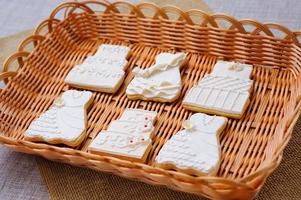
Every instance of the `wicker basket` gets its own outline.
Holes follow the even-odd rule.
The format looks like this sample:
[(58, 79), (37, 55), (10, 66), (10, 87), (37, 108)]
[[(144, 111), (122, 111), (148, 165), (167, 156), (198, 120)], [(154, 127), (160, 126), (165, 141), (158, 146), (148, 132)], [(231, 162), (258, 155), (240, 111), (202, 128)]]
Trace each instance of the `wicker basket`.
[[(298, 39), (301, 33), (294, 33), (282, 26), (270, 23), (264, 24), (251, 20), (237, 20), (222, 14), (209, 15), (198, 10), (182, 11), (174, 7), (159, 8), (153, 4), (145, 3), (135, 6), (125, 2), (108, 3), (104, 1), (89, 1), (81, 3), (75, 2), (62, 4), (54, 10), (48, 19), (39, 25), (33, 35), (24, 40), (20, 45), (18, 51), (6, 60), (1, 78), (8, 84), (0, 93), (0, 142), (17, 151), (39, 155), (49, 159), (106, 172), (111, 172), (117, 175), (153, 184), (164, 185), (176, 190), (197, 194), (216, 199), (252, 199), (263, 185), (267, 178), (279, 164), (282, 158), (283, 150), (291, 136), (294, 125), (300, 113), (301, 48)], [(161, 147), (172, 135), (181, 129), (181, 122), (193, 113), (182, 108), (181, 103), (186, 91), (197, 83), (199, 79), (209, 72), (217, 59), (232, 60), (253, 64), (254, 68), (252, 76), (254, 87), (250, 105), (242, 119), (238, 120), (231, 119), (221, 136), (222, 156), (217, 177), (195, 177), (182, 173), (153, 167), (153, 161)], [(121, 44), (130, 46), (133, 52), (126, 72), (127, 76), (124, 83), (118, 93), (114, 95), (94, 92), (94, 102), (88, 112), (88, 123), (87, 136), (82, 145), (75, 149), (64, 146), (57, 146), (26, 141), (23, 135), (32, 120), (50, 107), (53, 101), (60, 93), (69, 88), (64, 83), (64, 78), (75, 64), (82, 62), (87, 55), (92, 55), (101, 43)], [(141, 164), (115, 158), (95, 155), (88, 153), (87, 148), (93, 138), (113, 120), (117, 119), (124, 109), (129, 107), (154, 110), (159, 113), (153, 145), (146, 164)], [(181, 71), (184, 86), (179, 100), (171, 104), (142, 101), (130, 101), (125, 94), (125, 88), (133, 76), (131, 72), (134, 66), (148, 67), (152, 65), (156, 54), (165, 52), (188, 51), (188, 64)], [(13, 61), (18, 61), (19, 67), (18, 72), (7, 72)], [(36, 47), (32, 52), (24, 51), (31, 43)], [(60, 12), (64, 14), (64, 20), (56, 19)], [(279, 38), (274, 35), (275, 31), (281, 33), (283, 37)]]

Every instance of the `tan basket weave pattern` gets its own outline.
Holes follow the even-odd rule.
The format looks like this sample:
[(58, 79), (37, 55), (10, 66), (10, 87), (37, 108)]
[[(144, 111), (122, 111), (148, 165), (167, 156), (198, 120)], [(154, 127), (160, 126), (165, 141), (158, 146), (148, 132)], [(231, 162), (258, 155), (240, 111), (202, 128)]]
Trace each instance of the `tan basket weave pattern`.
[[(300, 84), (301, 50), (298, 38), (301, 33), (294, 33), (282, 26), (275, 24), (264, 24), (251, 20), (237, 20), (222, 14), (209, 15), (197, 10), (184, 12), (174, 7), (159, 8), (153, 4), (145, 3), (135, 6), (125, 2), (116, 2), (112, 4), (102, 1), (89, 1), (81, 3), (73, 2), (63, 4), (53, 11), (49, 19), (40, 24), (33, 35), (23, 41), (16, 53), (7, 59), (4, 65), (4, 72), (0, 77), (8, 84), (0, 93), (0, 143), (19, 151), (43, 156), (49, 159), (108, 172), (153, 184), (164, 185), (177, 190), (193, 193), (216, 199), (249, 199), (255, 196), (267, 178), (280, 163), (283, 150), (291, 136), (292, 129), (300, 113)], [(151, 165), (163, 144), (174, 134), (181, 129), (182, 121), (193, 114), (182, 107), (181, 102), (186, 92), (211, 70), (217, 59), (232, 60), (253, 64), (254, 68), (252, 76), (254, 84), (251, 102), (243, 118), (239, 120), (230, 119), (228, 124), (221, 136), (222, 157), (218, 177), (194, 177), (178, 172), (155, 168)], [(77, 149), (25, 141), (23, 137), (24, 132), (35, 118), (50, 107), (54, 99), (63, 91), (69, 88), (64, 82), (65, 77), (73, 66), (82, 62), (88, 55), (92, 55), (102, 43), (129, 45), (133, 52), (126, 70), (127, 76), (122, 87), (116, 95), (94, 92), (94, 101), (88, 112), (88, 126), (86, 140)], [(124, 109), (129, 107), (153, 110), (159, 113), (152, 149), (147, 160), (147, 164), (141, 164), (113, 158), (89, 154), (87, 148), (93, 138), (113, 120), (117, 119)], [(145, 69), (153, 64), (156, 55), (162, 52), (174, 52), (183, 51), (188, 52), (188, 63), (181, 71), (184, 86), (179, 100), (171, 104), (142, 101), (130, 101), (125, 94), (126, 87), (133, 77), (131, 70), (137, 65)], [(19, 72), (8, 72), (9, 67), (16, 59), (19, 64)], [(37, 47), (31, 53), (24, 51), (31, 42)], [(273, 33), (273, 29), (282, 32), (283, 38), (277, 38)], [(57, 13), (65, 13), (64, 20), (56, 19)], [(230, 24), (227, 28), (218, 24), (225, 20)], [(176, 19), (171, 19), (172, 15), (177, 15)], [(146, 10), (151, 17), (146, 17)]]

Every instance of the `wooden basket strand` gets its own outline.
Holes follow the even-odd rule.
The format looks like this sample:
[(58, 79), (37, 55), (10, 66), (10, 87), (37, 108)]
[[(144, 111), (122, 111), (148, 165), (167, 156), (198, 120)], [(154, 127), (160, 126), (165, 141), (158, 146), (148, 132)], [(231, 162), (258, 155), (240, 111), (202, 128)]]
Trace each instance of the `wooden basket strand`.
[(9, 71), (9, 66), (16, 60), (18, 60), (19, 65), (20, 69), (24, 64), (24, 62), (22, 58), (24, 57), (26, 58), (30, 53), (28, 52), (21, 51), (17, 52), (12, 55), (5, 60), (3, 66), (3, 72), (5, 72)]
[(15, 72), (9, 71), (11, 72), (4, 72), (0, 74), (0, 81), (4, 81), (6, 84), (8, 82), (8, 78), (12, 78), (13, 77), (18, 74)]
[(30, 45), (32, 43), (35, 48), (39, 43), (40, 42), (44, 40), (45, 38), (44, 36), (38, 35), (32, 35), (28, 37), (21, 42), (18, 48), (19, 53), (20, 52), (25, 51), (26, 47)]

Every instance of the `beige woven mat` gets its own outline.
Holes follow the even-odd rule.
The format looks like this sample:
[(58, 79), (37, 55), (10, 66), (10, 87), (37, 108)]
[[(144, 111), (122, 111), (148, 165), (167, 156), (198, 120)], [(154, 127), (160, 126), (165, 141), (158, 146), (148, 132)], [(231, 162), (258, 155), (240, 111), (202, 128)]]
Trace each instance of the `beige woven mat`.
[(23, 31), (25, 32), (21, 32), (12, 36), (11, 36), (0, 38), (0, 48), (1, 46), (0, 55), (0, 73), (2, 70), (2, 65), (5, 59), (13, 53), (17, 51), (17, 48), (21, 41), (29, 35), (30, 35), (32, 31)]
[[(79, 168), (46, 160), (42, 158), (37, 158), (37, 162), (42, 176), (45, 181), (49, 194), (50, 198), (54, 200), (63, 199), (101, 199), (105, 200), (118, 199), (173, 199), (182, 200), (196, 199), (201, 200), (202, 198), (192, 195), (173, 191), (162, 187), (152, 186), (138, 182), (132, 181), (109, 174), (97, 172), (87, 169)], [(301, 166), (300, 151), (301, 147), (300, 143), (301, 133), (301, 120), (299, 120), (295, 129), (294, 135), (285, 151), (284, 158), (280, 166), (267, 181), (266, 185), (259, 194), (258, 199), (266, 200), (267, 199), (288, 199), (292, 200), (297, 199), (301, 199), (301, 175), (300, 177)], [(0, 52), (0, 63), (2, 63), (4, 58), (15, 51), (17, 46), (23, 38), (31, 32), (27, 31), (10, 37), (0, 39), (0, 45), (5, 51)], [(169, 3), (180, 7), (185, 10), (193, 8), (205, 10), (210, 13), (208, 6), (201, 0), (150, 0), (157, 4), (163, 6)]]

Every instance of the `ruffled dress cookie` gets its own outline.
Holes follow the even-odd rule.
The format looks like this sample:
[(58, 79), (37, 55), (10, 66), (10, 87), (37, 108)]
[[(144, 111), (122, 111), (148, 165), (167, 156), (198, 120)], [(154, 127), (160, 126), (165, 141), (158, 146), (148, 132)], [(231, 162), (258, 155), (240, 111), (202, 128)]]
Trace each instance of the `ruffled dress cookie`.
[(126, 93), (129, 99), (135, 100), (137, 99), (158, 101), (161, 102), (172, 102), (176, 100), (180, 94), (182, 86), (180, 71), (181, 66), (185, 63), (186, 54), (182, 53), (173, 54), (169, 53), (160, 53), (156, 58), (156, 64), (146, 69), (134, 68), (133, 72), (135, 76), (126, 89)]

